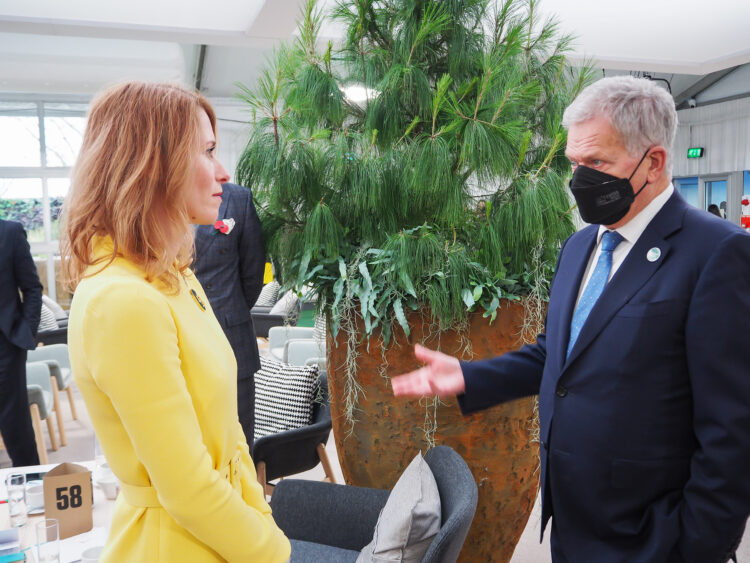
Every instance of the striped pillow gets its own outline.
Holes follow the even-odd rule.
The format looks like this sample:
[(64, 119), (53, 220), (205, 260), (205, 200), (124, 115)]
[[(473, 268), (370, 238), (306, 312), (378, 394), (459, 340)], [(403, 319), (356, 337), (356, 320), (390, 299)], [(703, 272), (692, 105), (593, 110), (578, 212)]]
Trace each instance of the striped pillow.
[(255, 419), (254, 440), (267, 435), (305, 426), (311, 423), (314, 397), (317, 385), (318, 373), (318, 366), (291, 366), (261, 357), (261, 368), (255, 374)]
[(280, 285), (277, 281), (271, 281), (263, 287), (255, 304), (255, 306), (264, 307), (271, 307), (277, 302)]
[(57, 330), (59, 327), (57, 320), (56, 320), (54, 312), (43, 302), (41, 306), (41, 310), (40, 321), (38, 327), (38, 332)]

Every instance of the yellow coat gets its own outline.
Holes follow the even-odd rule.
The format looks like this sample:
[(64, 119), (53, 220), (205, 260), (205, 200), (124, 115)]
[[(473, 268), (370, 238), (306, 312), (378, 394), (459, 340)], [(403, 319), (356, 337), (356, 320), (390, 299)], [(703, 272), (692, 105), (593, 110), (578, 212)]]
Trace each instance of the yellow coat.
[[(100, 561), (123, 562), (284, 562), (290, 557), (290, 543), (275, 523), (258, 481), (237, 415), (236, 365), (233, 353), (196, 278), (189, 272), (176, 296), (160, 291), (160, 284), (147, 282), (141, 269), (120, 256), (103, 271), (80, 282), (72, 303), (69, 322), (69, 346), (72, 368), (106, 458), (123, 487), (115, 505), (109, 537)], [(96, 244), (95, 255), (111, 252), (111, 241), (103, 239)], [(93, 266), (88, 271), (94, 273), (102, 266)]]

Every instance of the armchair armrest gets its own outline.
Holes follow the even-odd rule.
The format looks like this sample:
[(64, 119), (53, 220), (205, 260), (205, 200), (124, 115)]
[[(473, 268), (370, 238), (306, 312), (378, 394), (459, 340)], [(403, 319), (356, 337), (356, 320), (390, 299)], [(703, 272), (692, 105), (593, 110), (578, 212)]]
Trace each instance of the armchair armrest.
[(304, 366), (307, 359), (313, 357), (320, 357), (326, 355), (325, 344), (309, 338), (290, 338), (285, 345), (286, 349), (284, 354), (286, 363), (296, 366)]
[(58, 389), (63, 389), (66, 387), (65, 382), (62, 371), (59, 364), (56, 360), (48, 359), (46, 360), (42, 360), (37, 363), (46, 363), (49, 369), (50, 376), (55, 378), (57, 382)]
[(311, 339), (313, 329), (308, 327), (286, 326), (274, 326), (268, 330), (269, 347), (282, 347), (287, 340), (294, 339)]
[(48, 360), (55, 360), (61, 368), (70, 368), (70, 365), (68, 353), (68, 348), (66, 344), (53, 344), (51, 345), (47, 345), (28, 352), (27, 357), (27, 362), (32, 362)]
[(52, 389), (50, 367), (46, 361), (32, 361), (26, 363), (26, 374), (27, 386), (36, 385), (51, 393)]
[(61, 327), (57, 329), (42, 331), (38, 332), (36, 336), (36, 344), (39, 345), (67, 344), (68, 331), (67, 327)]
[(341, 548), (359, 551), (371, 541), (379, 514), (385, 504), (390, 492), (386, 490), (347, 486), (306, 480), (284, 479), (275, 487), (271, 502), (274, 520), (289, 538), (299, 540), (320, 543)]
[(29, 405), (36, 404), (40, 407), (40, 411), (46, 407), (46, 403), (44, 395), (44, 391), (40, 385), (34, 384), (27, 384), (27, 388), (28, 398)]
[(269, 329), (273, 327), (286, 325), (287, 320), (283, 315), (279, 315), (267, 313), (259, 313), (251, 312), (251, 314), (255, 331), (257, 337), (268, 337)]
[(264, 449), (268, 446), (271, 451), (277, 450), (280, 446), (293, 444), (297, 442), (301, 444), (310, 442), (318, 435), (321, 443), (325, 444), (332, 426), (330, 417), (326, 417), (326, 419), (321, 421), (298, 428), (296, 428), (261, 437), (254, 441), (252, 448), (252, 458), (254, 462), (261, 461), (266, 457)]

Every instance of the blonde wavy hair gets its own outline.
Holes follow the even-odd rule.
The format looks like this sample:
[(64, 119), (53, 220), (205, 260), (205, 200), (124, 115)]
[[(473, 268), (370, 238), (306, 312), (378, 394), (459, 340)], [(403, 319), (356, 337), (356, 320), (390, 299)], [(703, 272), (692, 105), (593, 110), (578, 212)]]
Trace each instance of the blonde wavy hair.
[[(216, 120), (212, 107), (201, 94), (176, 85), (128, 82), (106, 89), (92, 102), (80, 152), (72, 173), (71, 188), (63, 207), (63, 227), (61, 235), (61, 249), (64, 281), (74, 290), (90, 265), (102, 263), (102, 270), (120, 254), (145, 270), (148, 281), (161, 280), (170, 292), (178, 292), (179, 276), (192, 263), (193, 237), (186, 205), (186, 195), (191, 186), (196, 158), (199, 153), (199, 111), (206, 111), (215, 134)], [(94, 258), (93, 249), (95, 236), (109, 236), (113, 242), (113, 251), (106, 256)]]

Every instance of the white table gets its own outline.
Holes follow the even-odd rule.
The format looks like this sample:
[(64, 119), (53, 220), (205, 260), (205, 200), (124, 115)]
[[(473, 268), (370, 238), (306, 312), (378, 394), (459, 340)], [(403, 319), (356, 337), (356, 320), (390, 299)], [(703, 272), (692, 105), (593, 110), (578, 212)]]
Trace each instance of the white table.
[[(92, 515), (94, 531), (61, 541), (61, 563), (67, 563), (77, 560), (76, 556), (84, 549), (91, 546), (103, 544), (111, 522), (114, 504), (114, 500), (108, 500), (99, 486), (94, 485), (93, 490), (94, 501)], [(0, 469), (0, 498), (7, 498), (5, 483), (6, 476), (12, 473), (41, 473), (49, 471), (60, 464), (49, 464), (45, 465), (7, 468)], [(27, 523), (19, 529), (19, 537), (22, 549), (33, 547), (35, 543), (34, 523), (44, 518), (44, 514), (29, 515)], [(1, 504), (0, 509), (0, 529), (10, 528), (8, 504)], [(91, 460), (72, 462), (78, 465), (84, 466), (93, 472), (96, 463)], [(30, 549), (27, 553), (28, 560), (35, 561), (34, 549)]]

